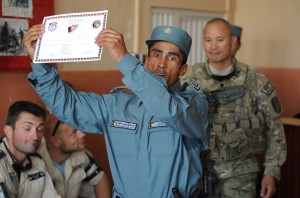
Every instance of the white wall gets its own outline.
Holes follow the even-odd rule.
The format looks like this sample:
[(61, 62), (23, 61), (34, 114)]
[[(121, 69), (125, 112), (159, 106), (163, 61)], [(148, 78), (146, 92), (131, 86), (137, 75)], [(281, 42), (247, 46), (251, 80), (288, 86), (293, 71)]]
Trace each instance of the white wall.
[(242, 43), (242, 47), (236, 56), (243, 61), (254, 66), (269, 67), (281, 67), (300, 68), (300, 0), (290, 0), (286, 1), (280, 0), (236, 0), (236, 2), (233, 23), (234, 23), (243, 27)]

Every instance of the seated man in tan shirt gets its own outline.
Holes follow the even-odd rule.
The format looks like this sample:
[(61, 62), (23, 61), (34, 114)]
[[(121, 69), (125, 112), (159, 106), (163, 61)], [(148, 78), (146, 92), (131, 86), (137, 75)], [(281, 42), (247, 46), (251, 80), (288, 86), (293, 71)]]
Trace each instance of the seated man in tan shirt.
[(42, 156), (45, 161), (48, 170), (51, 175), (54, 186), (58, 192), (63, 197), (73, 198), (76, 197), (96, 197), (107, 198), (111, 197), (111, 192), (112, 186), (109, 178), (93, 158), (90, 152), (86, 149), (85, 138), (85, 133), (75, 129), (68, 125), (58, 120), (52, 115), (50, 115), (46, 123), (47, 127), (46, 143), (45, 140), (38, 151)]

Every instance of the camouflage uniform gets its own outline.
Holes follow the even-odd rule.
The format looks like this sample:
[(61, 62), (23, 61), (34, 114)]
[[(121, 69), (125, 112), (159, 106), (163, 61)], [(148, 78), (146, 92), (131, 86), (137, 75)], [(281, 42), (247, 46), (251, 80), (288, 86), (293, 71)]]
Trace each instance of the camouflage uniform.
[(255, 181), (256, 175), (259, 170), (256, 154), (265, 152), (264, 173), (275, 177), (277, 181), (280, 179), (280, 168), (286, 158), (286, 141), (282, 123), (280, 117), (282, 110), (276, 94), (275, 88), (261, 72), (255, 68), (239, 62), (234, 59), (233, 64), (235, 69), (233, 73), (226, 78), (221, 80), (212, 77), (213, 75), (209, 69), (208, 63), (196, 64), (191, 66), (186, 74), (182, 77), (181, 81), (191, 81), (198, 84), (206, 93), (211, 92), (224, 90), (240, 86), (244, 89), (244, 95), (225, 104), (218, 104), (215, 113), (211, 118), (211, 124), (210, 151), (209, 160), (213, 162), (213, 170), (217, 175), (218, 181), (215, 186), (219, 197), (253, 197), (255, 193)]

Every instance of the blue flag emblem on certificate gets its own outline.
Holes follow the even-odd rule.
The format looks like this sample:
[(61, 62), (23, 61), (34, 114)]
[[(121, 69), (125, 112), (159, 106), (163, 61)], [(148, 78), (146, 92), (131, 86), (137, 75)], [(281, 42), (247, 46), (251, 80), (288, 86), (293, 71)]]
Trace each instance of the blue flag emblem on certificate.
[(49, 23), (49, 25), (48, 30), (51, 31), (55, 31), (57, 28), (57, 22), (51, 22), (53, 23)]

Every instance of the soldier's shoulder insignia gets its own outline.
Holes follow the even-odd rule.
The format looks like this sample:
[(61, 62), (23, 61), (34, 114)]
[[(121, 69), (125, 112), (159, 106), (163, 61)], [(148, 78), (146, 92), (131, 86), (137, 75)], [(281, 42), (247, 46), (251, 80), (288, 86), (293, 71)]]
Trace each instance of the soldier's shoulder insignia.
[(6, 153), (5, 155), (4, 151), (0, 150), (0, 158), (1, 160), (4, 156), (5, 158)]
[(267, 82), (263, 87), (261, 91), (267, 95), (269, 96), (274, 90), (276, 88), (269, 82)]
[(112, 93), (116, 93), (122, 91), (122, 90), (128, 88), (125, 86), (121, 86), (113, 88), (110, 92), (112, 95)]
[[(199, 83), (195, 82), (185, 82), (183, 86), (182, 87), (182, 91), (184, 91), (188, 89), (189, 90), (191, 90), (196, 92), (200, 92), (201, 90)], [(189, 86), (189, 89), (188, 88)]]
[(191, 82), (192, 87), (197, 91), (200, 91), (201, 87), (200, 89), (199, 83), (193, 82)]
[(273, 97), (271, 100), (272, 105), (275, 112), (277, 113), (281, 113), (282, 110), (281, 105), (279, 101), (278, 97)]

